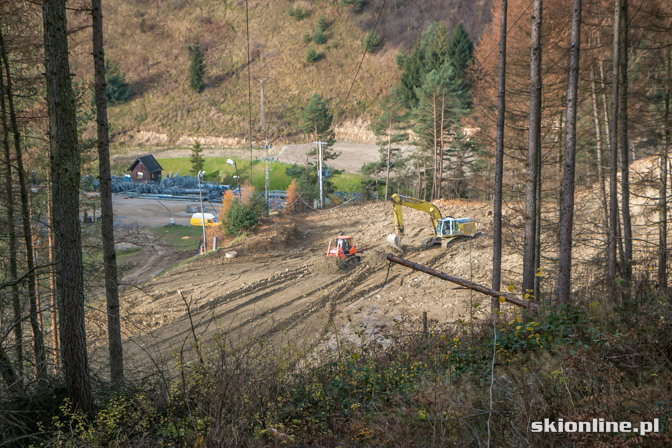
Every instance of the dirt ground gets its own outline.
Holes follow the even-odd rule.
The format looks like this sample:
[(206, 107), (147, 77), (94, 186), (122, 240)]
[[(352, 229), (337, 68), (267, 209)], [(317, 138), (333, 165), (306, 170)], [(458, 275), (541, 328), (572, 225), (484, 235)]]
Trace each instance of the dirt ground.
[[(293, 216), (279, 216), (259, 227), (253, 236), (230, 248), (221, 250), (126, 290), (122, 298), (126, 357), (128, 365), (140, 371), (148, 365), (149, 356), (160, 364), (170, 363), (172, 351), (191, 346), (193, 336), (185, 299), (189, 306), (196, 336), (205, 342), (222, 331), (237, 337), (270, 337), (279, 344), (290, 344), (305, 348), (334, 343), (324, 330), (338, 328), (346, 338), (359, 343), (385, 343), (384, 334), (404, 325), (416, 324), (426, 311), (431, 322), (444, 322), (477, 318), (489, 300), (438, 279), (388, 262), (384, 256), (391, 251), (385, 245), (385, 237), (394, 230), (391, 203), (379, 202), (344, 207), (329, 211)], [(445, 215), (474, 217), (481, 225), (482, 235), (476, 239), (457, 242), (445, 250), (439, 247), (425, 251), (419, 249), (422, 239), (431, 233), (429, 217), (410, 209), (405, 217), (407, 231), (403, 241), (408, 247), (406, 258), (479, 283), (488, 284), (491, 255), (491, 240), (487, 228), (489, 204), (438, 202)], [(362, 258), (361, 263), (350, 269), (339, 269), (339, 265), (324, 260), (330, 238), (342, 234), (352, 235)], [(91, 334), (93, 346), (105, 340), (104, 328)], [(140, 279), (148, 273), (146, 266), (132, 274), (132, 279)], [(237, 257), (227, 261), (226, 252), (236, 251)]]
[[(419, 328), (423, 312), (427, 313), (430, 325), (453, 323), (458, 325), (483, 319), (489, 311), (490, 298), (428, 275), (388, 262), (385, 257), (390, 250), (385, 244), (385, 237), (394, 230), (391, 203), (381, 202), (352, 205), (321, 212), (291, 216), (280, 215), (258, 227), (253, 235), (230, 247), (211, 254), (157, 277), (153, 269), (137, 275), (135, 280), (153, 276), (147, 282), (125, 290), (122, 299), (123, 331), (127, 366), (140, 372), (150, 365), (169, 365), (175, 352), (192, 346), (194, 333), (207, 349), (215, 335), (224, 332), (236, 338), (264, 337), (282, 345), (293, 345), (303, 349), (319, 346), (333, 349), (342, 337), (356, 344), (386, 343), (385, 335), (412, 326)], [(408, 247), (404, 258), (489, 287), (492, 264), (491, 203), (440, 200), (436, 202), (444, 216), (471, 217), (478, 223), (479, 238), (456, 242), (447, 248), (418, 249), (422, 240), (431, 234), (429, 216), (414, 210), (404, 210), (406, 233), (402, 242)], [(590, 276), (600, 259), (604, 236), (599, 221), (599, 196), (590, 191), (578, 193), (573, 252), (577, 265), (572, 274), (577, 279)], [(502, 288), (512, 285), (519, 288), (522, 265), (522, 217), (517, 203), (506, 203), (505, 215)], [(352, 235), (362, 258), (361, 263), (352, 269), (341, 269), (324, 261), (329, 239), (341, 234)], [(543, 218), (547, 230), (542, 239), (544, 252), (543, 277), (546, 290), (553, 291), (553, 257), (556, 249), (554, 224), (558, 222), (554, 204), (547, 204)], [(636, 251), (643, 251), (647, 240), (658, 238), (652, 226), (652, 205), (640, 197), (634, 197)], [(90, 330), (91, 343), (102, 350), (106, 337), (104, 329)], [(641, 190), (648, 188), (648, 165), (644, 164), (633, 172), (642, 179)], [(516, 313), (513, 305), (503, 304), (505, 313)], [(237, 257), (228, 260), (225, 253), (236, 251)], [(155, 254), (155, 259), (165, 259), (165, 254)]]

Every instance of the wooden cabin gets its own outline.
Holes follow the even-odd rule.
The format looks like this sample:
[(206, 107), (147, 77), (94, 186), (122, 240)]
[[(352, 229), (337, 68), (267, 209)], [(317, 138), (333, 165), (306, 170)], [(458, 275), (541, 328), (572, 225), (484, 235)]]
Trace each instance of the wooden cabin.
[(158, 182), (161, 180), (162, 168), (153, 155), (147, 154), (136, 159), (128, 169), (131, 173), (131, 178), (133, 182)]

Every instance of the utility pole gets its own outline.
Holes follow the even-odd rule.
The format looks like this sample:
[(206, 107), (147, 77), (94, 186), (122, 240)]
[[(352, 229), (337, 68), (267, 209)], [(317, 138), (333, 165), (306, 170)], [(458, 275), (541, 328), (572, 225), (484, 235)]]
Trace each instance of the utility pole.
[(203, 255), (207, 254), (207, 244), (205, 224), (205, 214), (203, 206), (202, 192), (201, 187), (201, 181), (206, 171), (199, 171), (197, 176), (198, 178), (199, 192), (201, 211), (201, 218), (203, 233)]
[(322, 209), (323, 207), (323, 156), (322, 149), (323, 145), (327, 145), (326, 142), (319, 141), (312, 144), (318, 144), (318, 171), (319, 193), (319, 208)]
[[(266, 134), (265, 130), (264, 109), (264, 100), (263, 85), (264, 79), (262, 75), (259, 79), (260, 83), (260, 109), (261, 129), (265, 139), (265, 144), (261, 148), (266, 150), (266, 157), (264, 157), (265, 165), (265, 190), (266, 212), (268, 216), (270, 208), (269, 199), (269, 161), (274, 159), (269, 157), (269, 152), (268, 150), (272, 148), (272, 145), (269, 145), (267, 132)], [(272, 79), (270, 76), (266, 80)]]

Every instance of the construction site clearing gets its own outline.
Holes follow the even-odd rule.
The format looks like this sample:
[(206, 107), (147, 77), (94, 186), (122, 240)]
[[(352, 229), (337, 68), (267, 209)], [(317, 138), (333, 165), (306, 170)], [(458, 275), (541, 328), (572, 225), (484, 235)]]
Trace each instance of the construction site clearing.
[[(392, 204), (389, 200), (354, 204), (330, 210), (292, 215), (282, 214), (260, 223), (251, 235), (228, 248), (190, 259), (188, 264), (160, 273), (154, 267), (123, 281), (134, 285), (125, 287), (121, 300), (125, 363), (137, 372), (149, 371), (156, 366), (170, 366), (175, 350), (190, 350), (195, 336), (205, 349), (217, 334), (225, 333), (232, 338), (265, 338), (279, 346), (290, 345), (305, 350), (318, 347), (329, 350), (344, 342), (360, 345), (389, 343), (388, 335), (422, 328), (423, 313), (427, 316), (430, 328), (452, 323), (460, 326), (485, 320), (490, 312), (490, 297), (388, 261), (386, 257), (391, 250), (384, 242), (394, 228)], [(477, 237), (456, 239), (452, 243), (423, 250), (421, 241), (431, 234), (429, 216), (417, 210), (405, 210), (404, 258), (477, 284), (490, 286), (492, 265), (492, 203), (486, 202), (437, 200), (433, 202), (445, 214), (471, 217), (477, 225)], [(591, 281), (603, 234), (599, 229), (599, 200), (592, 190), (577, 193), (575, 235), (579, 235), (574, 250), (576, 265), (573, 274), (576, 284), (586, 284)], [(522, 205), (509, 203), (505, 207), (504, 244), (502, 262), (502, 290), (522, 298), (519, 288), (522, 269)], [(658, 237), (655, 222), (655, 204), (642, 194), (633, 200), (635, 250), (639, 257), (648, 249), (646, 242)], [(341, 263), (338, 257), (326, 257), (328, 242), (339, 235), (351, 235), (357, 246), (358, 263)], [(93, 325), (87, 325), (89, 342), (94, 352), (94, 359), (104, 359), (107, 335), (104, 320), (93, 319)], [(550, 203), (543, 218), (550, 228), (542, 236), (543, 249), (552, 252), (556, 236), (553, 225), (558, 219)], [(552, 291), (556, 275), (550, 256), (542, 264), (542, 285), (545, 290)], [(174, 264), (180, 257), (164, 246), (144, 249), (163, 252), (154, 256), (154, 261), (167, 260)], [(504, 302), (501, 309), (505, 315), (514, 316), (520, 308)], [(653, 164), (643, 161), (633, 169), (644, 177)], [(645, 182), (639, 187), (642, 193), (654, 187)], [(236, 258), (226, 258), (231, 251), (236, 251)]]

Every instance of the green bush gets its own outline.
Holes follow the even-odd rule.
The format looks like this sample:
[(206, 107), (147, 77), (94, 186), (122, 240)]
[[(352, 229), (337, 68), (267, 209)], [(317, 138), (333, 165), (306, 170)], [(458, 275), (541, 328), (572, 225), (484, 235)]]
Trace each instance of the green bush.
[(199, 93), (203, 91), (205, 87), (203, 79), (205, 72), (204, 56), (200, 47), (200, 43), (197, 41), (193, 46), (189, 46), (190, 56), (191, 58), (189, 74), (189, 82), (191, 89)]
[(317, 28), (314, 33), (312, 38), (313, 42), (314, 42), (319, 45), (326, 43), (327, 39), (327, 38), (323, 31), (319, 28)]
[(375, 31), (372, 31), (366, 35), (363, 42), (367, 52), (372, 53), (379, 51), (382, 47), (382, 42), (379, 36)]
[(310, 43), (312, 39), (312, 35), (311, 37), (310, 33), (305, 33), (303, 36), (303, 43), (306, 44)]
[(132, 87), (125, 81), (125, 77), (121, 73), (118, 64), (109, 60), (105, 60), (105, 67), (106, 93), (107, 102), (112, 105), (119, 104), (127, 101), (130, 97), (132, 93)]
[(227, 211), (226, 216), (226, 224), (225, 228), (228, 235), (234, 235), (243, 231), (247, 231), (254, 227), (258, 221), (258, 217), (257, 213), (253, 208), (241, 203), (235, 199)]
[(306, 52), (306, 60), (308, 63), (312, 63), (316, 62), (319, 58), (319, 54), (315, 49), (311, 47)]
[(342, 0), (343, 3), (349, 7), (352, 11), (356, 13), (360, 13), (363, 11), (364, 7), (367, 3), (367, 0)]
[(318, 19), (317, 26), (317, 30), (319, 30), (323, 32), (327, 30), (328, 24), (324, 16), (320, 16)]
[(295, 7), (290, 5), (288, 9), (288, 14), (292, 17), (298, 21), (303, 19), (309, 16), (311, 12), (298, 6)]

